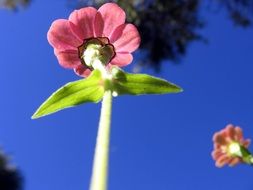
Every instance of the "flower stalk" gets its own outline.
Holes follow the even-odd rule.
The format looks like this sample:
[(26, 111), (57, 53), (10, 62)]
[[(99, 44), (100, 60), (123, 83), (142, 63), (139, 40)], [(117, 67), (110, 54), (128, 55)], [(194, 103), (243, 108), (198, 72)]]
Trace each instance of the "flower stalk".
[(87, 65), (91, 66), (92, 68), (100, 71), (102, 75), (104, 82), (104, 87), (105, 91), (103, 97), (102, 105), (101, 108), (101, 112), (98, 130), (97, 139), (94, 158), (93, 165), (92, 175), (91, 179), (90, 190), (107, 190), (108, 166), (109, 154), (110, 132), (111, 115), (112, 105), (112, 91), (110, 87), (111, 73), (104, 67), (108, 64), (108, 60), (106, 55), (100, 56), (101, 53), (99, 49), (92, 47), (88, 50), (88, 58), (90, 59), (85, 60)]
[(110, 131), (111, 116), (112, 102), (112, 94), (111, 90), (106, 90), (104, 94), (104, 95), (102, 103), (100, 119), (99, 124), (97, 139), (93, 164), (93, 168), (90, 187), (90, 190), (105, 190), (107, 189), (108, 167), (109, 153)]

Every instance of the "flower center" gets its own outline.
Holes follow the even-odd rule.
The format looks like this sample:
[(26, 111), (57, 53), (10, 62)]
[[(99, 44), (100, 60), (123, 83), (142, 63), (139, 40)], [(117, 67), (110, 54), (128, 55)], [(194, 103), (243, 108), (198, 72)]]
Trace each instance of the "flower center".
[(239, 143), (235, 142), (233, 142), (229, 144), (228, 147), (228, 153), (233, 156), (242, 156), (240, 144), (239, 146)]
[(116, 53), (112, 44), (110, 44), (109, 39), (105, 37), (97, 37), (99, 38), (95, 38), (85, 39), (83, 44), (82, 45), (78, 47), (79, 57), (82, 63), (83, 64), (87, 66), (91, 69), (93, 70), (94, 68), (94, 64), (98, 62), (98, 61), (104, 65), (104, 66), (108, 64), (114, 57)]

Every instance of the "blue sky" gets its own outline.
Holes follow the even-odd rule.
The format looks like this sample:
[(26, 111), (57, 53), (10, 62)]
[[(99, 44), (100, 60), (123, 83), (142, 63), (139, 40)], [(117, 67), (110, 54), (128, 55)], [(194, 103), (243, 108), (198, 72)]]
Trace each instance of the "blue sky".
[[(151, 70), (144, 71), (167, 79), (183, 87), (185, 92), (178, 94), (158, 96), (154, 95), (144, 96), (123, 96), (114, 99), (111, 141), (109, 190), (152, 190), (156, 189), (163, 190), (222, 190), (226, 189), (235, 190), (253, 190), (252, 167), (242, 165), (232, 168), (217, 169), (210, 155), (212, 148), (212, 136), (214, 132), (221, 129), (228, 123), (233, 123), (242, 127), (246, 137), (253, 137), (253, 91), (252, 87), (253, 75), (253, 48), (252, 27), (246, 30), (234, 27), (224, 14), (205, 13), (203, 18), (208, 20), (207, 27), (200, 32), (209, 39), (209, 44), (199, 43), (192, 43), (187, 54), (182, 60), (182, 64), (178, 65), (164, 64), (161, 73), (155, 73)], [(60, 67), (46, 38), (46, 34), (52, 21), (58, 18), (67, 18), (71, 11), (67, 6), (66, 1), (45, 1), (34, 1), (28, 9), (18, 12), (0, 11), (0, 69), (1, 92), (0, 97), (0, 143), (23, 173), (25, 180), (25, 190), (74, 190), (88, 189), (100, 108), (100, 104), (89, 104), (65, 110), (37, 120), (31, 120), (30, 117), (40, 104), (53, 92), (65, 83), (79, 79), (71, 70), (66, 70)]]

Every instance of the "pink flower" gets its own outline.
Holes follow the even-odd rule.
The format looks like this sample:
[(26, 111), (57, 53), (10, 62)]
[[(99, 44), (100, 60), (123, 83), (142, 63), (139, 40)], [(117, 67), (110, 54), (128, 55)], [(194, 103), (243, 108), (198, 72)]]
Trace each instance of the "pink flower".
[(125, 20), (126, 18), (125, 13), (116, 3), (106, 3), (97, 10), (92, 7), (88, 7), (73, 11), (70, 15), (68, 20), (64, 19), (59, 19), (53, 22), (49, 30), (47, 35), (49, 43), (53, 46), (55, 55), (56, 55), (61, 66), (72, 69), (80, 76), (87, 77), (93, 69), (85, 63), (84, 55), (86, 49), (89, 44), (96, 44), (102, 49), (101, 54), (105, 53), (108, 59), (106, 67), (109, 68), (113, 65), (121, 67), (128, 65), (132, 62), (133, 58), (131, 53), (139, 47), (140, 41), (140, 36), (135, 26), (131, 24), (125, 24)]
[(239, 126), (235, 126), (231, 124), (230, 124), (226, 126), (226, 128), (220, 131), (215, 133), (213, 137), (214, 147), (212, 154), (213, 159), (216, 161), (216, 166), (218, 167), (222, 167), (226, 164), (230, 165), (228, 166), (233, 166), (241, 162), (242, 162), (242, 158), (234, 153), (239, 150), (240, 152), (240, 146), (246, 147), (247, 149), (250, 143), (250, 139), (244, 139), (243, 136), (242, 130)]

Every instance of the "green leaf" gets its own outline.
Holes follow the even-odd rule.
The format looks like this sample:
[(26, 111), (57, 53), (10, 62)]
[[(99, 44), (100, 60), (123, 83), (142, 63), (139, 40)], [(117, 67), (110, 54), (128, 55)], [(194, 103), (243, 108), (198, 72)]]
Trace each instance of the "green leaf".
[(133, 95), (155, 94), (159, 94), (176, 93), (184, 91), (178, 86), (163, 79), (144, 74), (136, 74), (126, 73), (121, 70), (117, 68), (113, 68), (113, 79), (114, 77), (113, 84), (113, 91), (115, 91), (120, 95), (128, 94)]
[(63, 109), (81, 104), (89, 102), (95, 102), (95, 103), (99, 102), (102, 98), (104, 93), (104, 89), (102, 85), (101, 84), (101, 75), (100, 71), (96, 70), (94, 70), (88, 78), (68, 83), (59, 89), (50, 96), (38, 109), (34, 114), (32, 117), (32, 119), (38, 118), (55, 112), (59, 111)]

